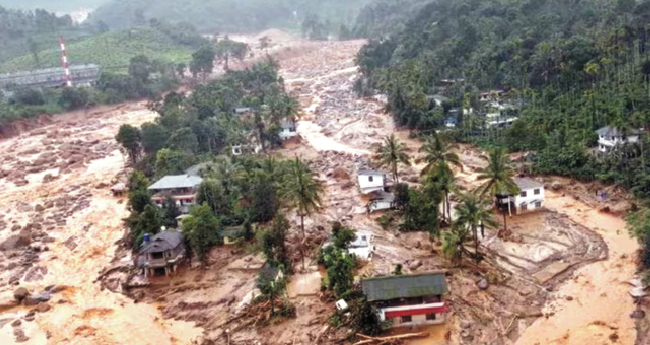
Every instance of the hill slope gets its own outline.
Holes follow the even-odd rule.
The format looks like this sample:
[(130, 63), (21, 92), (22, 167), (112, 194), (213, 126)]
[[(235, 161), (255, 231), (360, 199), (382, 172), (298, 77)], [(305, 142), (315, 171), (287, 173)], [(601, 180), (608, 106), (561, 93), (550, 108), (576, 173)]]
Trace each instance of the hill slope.
[(352, 21), (360, 7), (371, 1), (368, 0), (333, 0), (327, 1), (305, 0), (161, 0), (154, 2), (147, 0), (113, 0), (99, 8), (92, 14), (91, 20), (96, 22), (103, 21), (112, 28), (130, 26), (154, 18), (178, 22), (183, 21), (191, 23), (204, 32), (217, 31), (256, 31), (272, 27), (281, 28), (297, 28), (299, 21), (309, 13), (318, 14), (322, 19), (337, 23)]
[[(131, 58), (142, 53), (152, 59), (161, 59), (166, 61), (175, 62), (189, 61), (194, 48), (176, 43), (173, 39), (159, 31), (148, 27), (135, 27), (130, 29), (108, 32), (67, 46), (68, 54), (71, 64), (95, 63), (105, 68), (126, 66)], [(60, 54), (58, 49), (56, 47), (39, 52), (40, 66), (36, 64), (34, 57), (30, 54), (13, 59), (0, 65), (0, 72), (7, 72), (19, 70), (26, 70), (39, 68), (55, 67), (60, 65)]]

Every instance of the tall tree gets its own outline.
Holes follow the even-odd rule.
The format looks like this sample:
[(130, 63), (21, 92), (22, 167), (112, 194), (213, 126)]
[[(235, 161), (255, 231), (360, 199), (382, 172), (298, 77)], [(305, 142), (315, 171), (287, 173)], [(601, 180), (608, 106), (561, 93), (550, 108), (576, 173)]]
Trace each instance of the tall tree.
[(377, 151), (375, 157), (383, 167), (390, 167), (393, 177), (394, 184), (399, 184), (398, 173), (398, 165), (400, 164), (410, 165), (411, 163), (406, 151), (406, 146), (397, 139), (393, 133), (392, 135), (386, 137), (382, 146)]
[(475, 253), (474, 253), (477, 264), (479, 261), (479, 244), (478, 229), (480, 226), (482, 235), (484, 235), (483, 231), (485, 227), (490, 228), (498, 226), (493, 217), (493, 213), (488, 208), (490, 202), (486, 199), (481, 199), (477, 194), (469, 193), (461, 196), (461, 203), (457, 209), (458, 217), (456, 221), (458, 227), (464, 227), (470, 229), (473, 234), (475, 245)]
[(215, 49), (210, 45), (204, 45), (198, 50), (192, 54), (192, 60), (190, 63), (190, 70), (195, 78), (199, 73), (204, 81), (210, 73), (211, 74), (214, 68), (214, 62), (216, 54)]
[(210, 247), (219, 243), (219, 237), (220, 219), (214, 216), (210, 207), (207, 203), (203, 203), (192, 208), (190, 215), (182, 220), (182, 224), (184, 236), (188, 239), (190, 246), (195, 254), (201, 262), (205, 262), (207, 253)]
[(477, 178), (478, 181), (485, 181), (478, 187), (477, 192), (482, 196), (489, 195), (494, 199), (495, 208), (498, 208), (498, 196), (508, 195), (507, 199), (508, 205), (503, 210), (504, 230), (507, 230), (507, 223), (506, 214), (510, 208), (510, 196), (516, 196), (520, 190), (512, 178), (514, 174), (514, 168), (506, 151), (502, 148), (497, 148), (490, 152), (488, 160), (488, 165), (483, 174), (479, 175)]
[(458, 154), (452, 151), (453, 148), (457, 148), (457, 146), (449, 143), (438, 134), (435, 134), (427, 138), (425, 142), (419, 151), (425, 153), (425, 157), (423, 159), (427, 164), (422, 171), (422, 175), (426, 174), (441, 163), (447, 166), (453, 165), (461, 169), (462, 172), (463, 167)]
[(121, 144), (126, 151), (132, 164), (136, 164), (140, 156), (141, 150), (141, 144), (142, 136), (140, 130), (136, 127), (127, 124), (123, 124), (119, 129), (118, 133), (115, 138), (117, 142)]
[(442, 251), (444, 256), (456, 264), (461, 264), (462, 260), (463, 254), (470, 254), (468, 250), (465, 247), (465, 243), (469, 241), (470, 230), (465, 226), (456, 223), (452, 225), (451, 230), (444, 233), (443, 238), (443, 244)]
[[(303, 241), (303, 246), (305, 237), (304, 222), (304, 217), (310, 215), (321, 207), (322, 199), (322, 195), (324, 192), (324, 187), (321, 181), (317, 177), (308, 164), (304, 163), (301, 158), (297, 157), (288, 164), (288, 169), (283, 182), (282, 189), (282, 195), (285, 202), (288, 207), (296, 210), (300, 218)], [(304, 268), (304, 252), (303, 254), (303, 270)]]

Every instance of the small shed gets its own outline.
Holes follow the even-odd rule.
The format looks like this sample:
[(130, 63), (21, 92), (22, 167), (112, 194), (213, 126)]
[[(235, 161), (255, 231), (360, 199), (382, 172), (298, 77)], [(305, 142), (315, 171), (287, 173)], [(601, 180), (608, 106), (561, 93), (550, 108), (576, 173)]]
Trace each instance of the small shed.
[(245, 231), (244, 226), (232, 226), (226, 227), (221, 231), (223, 237), (224, 245), (230, 245), (237, 244), (238, 240), (243, 239), (245, 235)]

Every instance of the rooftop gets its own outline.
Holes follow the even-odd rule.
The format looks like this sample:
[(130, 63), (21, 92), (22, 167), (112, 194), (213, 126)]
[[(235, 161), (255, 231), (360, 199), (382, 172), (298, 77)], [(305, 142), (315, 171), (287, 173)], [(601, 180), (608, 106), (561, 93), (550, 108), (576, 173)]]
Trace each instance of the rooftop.
[[(622, 134), (619, 130), (615, 128), (610, 126), (607, 126), (597, 130), (598, 135), (601, 136), (607, 136), (618, 137), (622, 136)], [(628, 135), (635, 135), (640, 133), (640, 131), (636, 129), (630, 129), (627, 134)]]
[(229, 226), (231, 227), (227, 227), (223, 228), (221, 232), (222, 236), (234, 237), (243, 236), (245, 231), (244, 226)]
[(449, 291), (443, 270), (424, 273), (411, 275), (398, 275), (370, 278), (361, 280), (362, 289), (369, 301), (391, 300), (390, 299), (446, 294)]
[(386, 174), (383, 172), (371, 169), (361, 169), (358, 171), (358, 175), (361, 176), (383, 176)]
[(183, 237), (182, 232), (176, 231), (162, 231), (155, 235), (151, 238), (151, 242), (143, 243), (140, 250), (140, 254), (154, 253), (158, 252), (162, 252), (173, 249), (177, 247), (182, 243)]
[(514, 178), (513, 180), (518, 187), (522, 190), (528, 190), (538, 188), (543, 188), (543, 184), (537, 181), (531, 179), (525, 178)]
[(198, 186), (202, 182), (202, 178), (197, 176), (187, 175), (176, 175), (172, 176), (166, 176), (161, 179), (149, 187), (147, 188), (150, 190), (164, 190), (169, 189), (190, 188)]

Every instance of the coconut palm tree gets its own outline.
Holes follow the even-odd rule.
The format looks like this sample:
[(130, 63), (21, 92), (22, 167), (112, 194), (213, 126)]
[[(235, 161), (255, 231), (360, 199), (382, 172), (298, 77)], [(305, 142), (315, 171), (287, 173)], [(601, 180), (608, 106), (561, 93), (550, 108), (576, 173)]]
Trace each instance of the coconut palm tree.
[[(305, 164), (298, 156), (288, 164), (288, 170), (283, 181), (281, 193), (286, 204), (290, 209), (295, 209), (300, 217), (302, 235), (304, 240), (305, 236), (304, 225), (304, 217), (310, 215), (321, 207), (321, 197), (324, 191), (324, 187), (321, 181), (318, 180), (316, 175), (307, 164)], [(303, 270), (304, 268), (304, 254), (303, 256)]]
[(392, 135), (386, 137), (382, 146), (377, 151), (375, 157), (383, 167), (389, 167), (393, 176), (394, 183), (399, 184), (398, 175), (398, 164), (401, 163), (407, 165), (411, 165), (410, 159), (406, 152), (406, 146), (397, 139), (393, 133)]
[(422, 159), (428, 163), (423, 169), (421, 173), (423, 175), (428, 173), (437, 166), (442, 163), (449, 169), (449, 165), (453, 165), (461, 169), (462, 172), (463, 167), (459, 157), (456, 153), (455, 153), (450, 150), (457, 147), (457, 145), (451, 144), (442, 138), (437, 133), (428, 138), (418, 152), (424, 152), (426, 156)]
[(443, 206), (442, 214), (443, 218), (447, 217), (448, 224), (452, 223), (449, 198), (449, 194), (453, 192), (457, 189), (455, 178), (452, 172), (444, 162), (439, 162), (438, 164), (431, 168), (425, 178), (425, 186), (431, 186), (435, 185), (434, 191), (435, 190), (441, 193), (441, 202)]
[(461, 264), (463, 253), (470, 255), (469, 251), (465, 247), (465, 243), (469, 241), (469, 229), (465, 226), (459, 226), (458, 224), (454, 224), (451, 229), (451, 231), (444, 232), (442, 251), (444, 256), (456, 264)]
[(478, 235), (478, 228), (481, 227), (483, 233), (484, 227), (493, 228), (497, 226), (497, 224), (494, 220), (492, 210), (488, 210), (489, 201), (481, 198), (477, 195), (472, 193), (461, 195), (462, 202), (457, 209), (458, 217), (456, 222), (459, 227), (464, 227), (472, 231), (474, 237), (475, 247), (475, 258), (478, 264), (478, 248), (479, 244)]
[[(506, 152), (503, 148), (497, 148), (490, 152), (488, 160), (488, 165), (484, 173), (478, 176), (476, 180), (485, 181), (476, 189), (480, 196), (490, 195), (494, 199), (495, 209), (497, 206), (497, 195), (517, 195), (519, 192), (519, 188), (513, 180), (514, 168)], [(507, 230), (506, 210), (504, 209), (503, 213), (504, 225), (504, 231)], [(510, 204), (508, 198), (508, 209)]]

